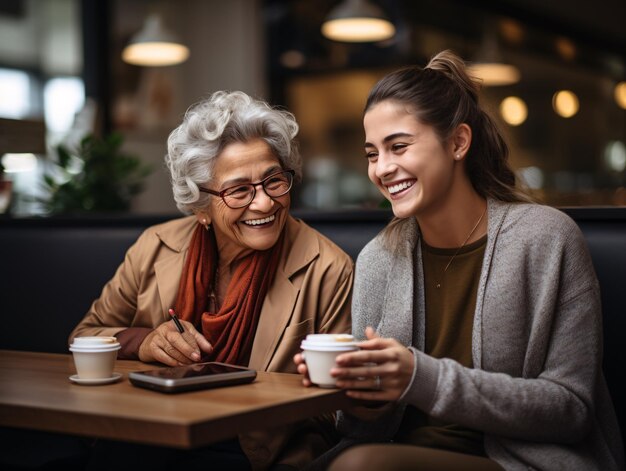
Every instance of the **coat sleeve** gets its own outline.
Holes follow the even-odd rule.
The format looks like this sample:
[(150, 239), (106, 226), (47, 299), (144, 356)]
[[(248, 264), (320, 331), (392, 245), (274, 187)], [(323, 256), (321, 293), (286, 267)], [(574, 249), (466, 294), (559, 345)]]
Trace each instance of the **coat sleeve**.
[[(382, 321), (384, 298), (381, 288), (386, 285), (392, 258), (389, 253), (383, 250), (381, 242), (379, 238), (370, 242), (360, 254), (357, 261), (352, 308), (352, 327), (354, 335), (362, 340), (365, 336), (365, 327), (371, 326), (378, 331)], [(341, 434), (350, 442), (371, 441), (385, 441), (391, 439), (401, 417), (403, 406), (393, 403), (383, 403), (370, 406), (357, 405), (349, 410), (339, 411), (337, 421), (337, 427)]]
[(389, 270), (392, 260), (389, 253), (384, 251), (380, 238), (376, 238), (366, 245), (357, 258), (352, 309), (352, 331), (356, 338), (364, 340), (366, 327), (370, 326), (378, 331), (382, 320), (384, 296), (383, 288), (387, 285)]
[(69, 343), (75, 336), (114, 336), (132, 325), (136, 314), (137, 306), (137, 299), (140, 289), (142, 275), (140, 267), (144, 265), (140, 260), (145, 254), (145, 247), (146, 241), (150, 236), (145, 232), (127, 252), (123, 261), (112, 278), (105, 285), (98, 299), (94, 301), (85, 316), (69, 335)]

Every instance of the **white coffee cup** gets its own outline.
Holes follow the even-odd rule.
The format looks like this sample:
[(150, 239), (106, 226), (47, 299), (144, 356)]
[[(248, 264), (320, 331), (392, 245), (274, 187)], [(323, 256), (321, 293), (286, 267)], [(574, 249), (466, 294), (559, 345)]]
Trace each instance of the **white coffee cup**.
[(115, 337), (95, 336), (90, 336), (86, 337), (75, 337), (69, 349), (73, 354), (77, 375), (81, 379), (104, 379), (112, 377), (117, 354), (121, 346)]
[(343, 353), (358, 350), (358, 347), (353, 336), (349, 334), (309, 334), (301, 344), (303, 355), (311, 382), (323, 388), (335, 388), (336, 379), (330, 375), (330, 371), (336, 364), (336, 357)]

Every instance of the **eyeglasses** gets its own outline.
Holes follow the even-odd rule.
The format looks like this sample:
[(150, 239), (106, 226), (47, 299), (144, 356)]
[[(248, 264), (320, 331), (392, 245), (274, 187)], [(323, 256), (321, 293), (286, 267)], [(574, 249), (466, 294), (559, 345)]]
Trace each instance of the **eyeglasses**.
[(224, 202), (229, 208), (234, 209), (242, 208), (249, 205), (254, 199), (256, 195), (256, 186), (261, 185), (265, 193), (272, 198), (276, 198), (284, 195), (289, 192), (292, 186), (295, 170), (288, 169), (270, 175), (259, 182), (242, 184), (227, 188), (219, 192), (205, 188), (199, 187), (199, 191), (221, 197)]

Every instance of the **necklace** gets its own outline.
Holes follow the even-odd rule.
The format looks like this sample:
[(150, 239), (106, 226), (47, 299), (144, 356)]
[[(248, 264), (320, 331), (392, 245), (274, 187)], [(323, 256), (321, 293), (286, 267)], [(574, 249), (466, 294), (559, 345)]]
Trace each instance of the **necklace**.
[[(483, 218), (487, 211), (487, 206), (478, 220), (468, 235), (463, 243), (455, 252), (450, 259), (442, 272), (442, 276), (445, 274), (455, 258), (463, 247), (466, 245), (469, 240), (480, 224)], [(441, 288), (441, 282), (436, 282), (436, 288), (439, 289)]]

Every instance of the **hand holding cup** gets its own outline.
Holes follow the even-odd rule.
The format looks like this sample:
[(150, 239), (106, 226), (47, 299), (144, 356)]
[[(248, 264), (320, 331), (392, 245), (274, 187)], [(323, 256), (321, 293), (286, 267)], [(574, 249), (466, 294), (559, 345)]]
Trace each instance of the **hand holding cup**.
[(336, 388), (335, 380), (330, 373), (331, 369), (336, 366), (335, 359), (340, 354), (357, 350), (358, 349), (354, 337), (348, 334), (309, 334), (300, 346), (304, 352), (293, 357), (299, 372), (304, 375), (303, 384), (307, 386), (314, 384), (324, 388)]
[(370, 401), (395, 401), (400, 397), (409, 384), (413, 375), (414, 363), (413, 353), (406, 347), (393, 338), (382, 338), (378, 336), (372, 327), (367, 327), (365, 332), (367, 340), (358, 343), (359, 351), (339, 355), (336, 360), (337, 366), (332, 369), (331, 374), (337, 381), (337, 386), (347, 390), (346, 394), (352, 398)]

